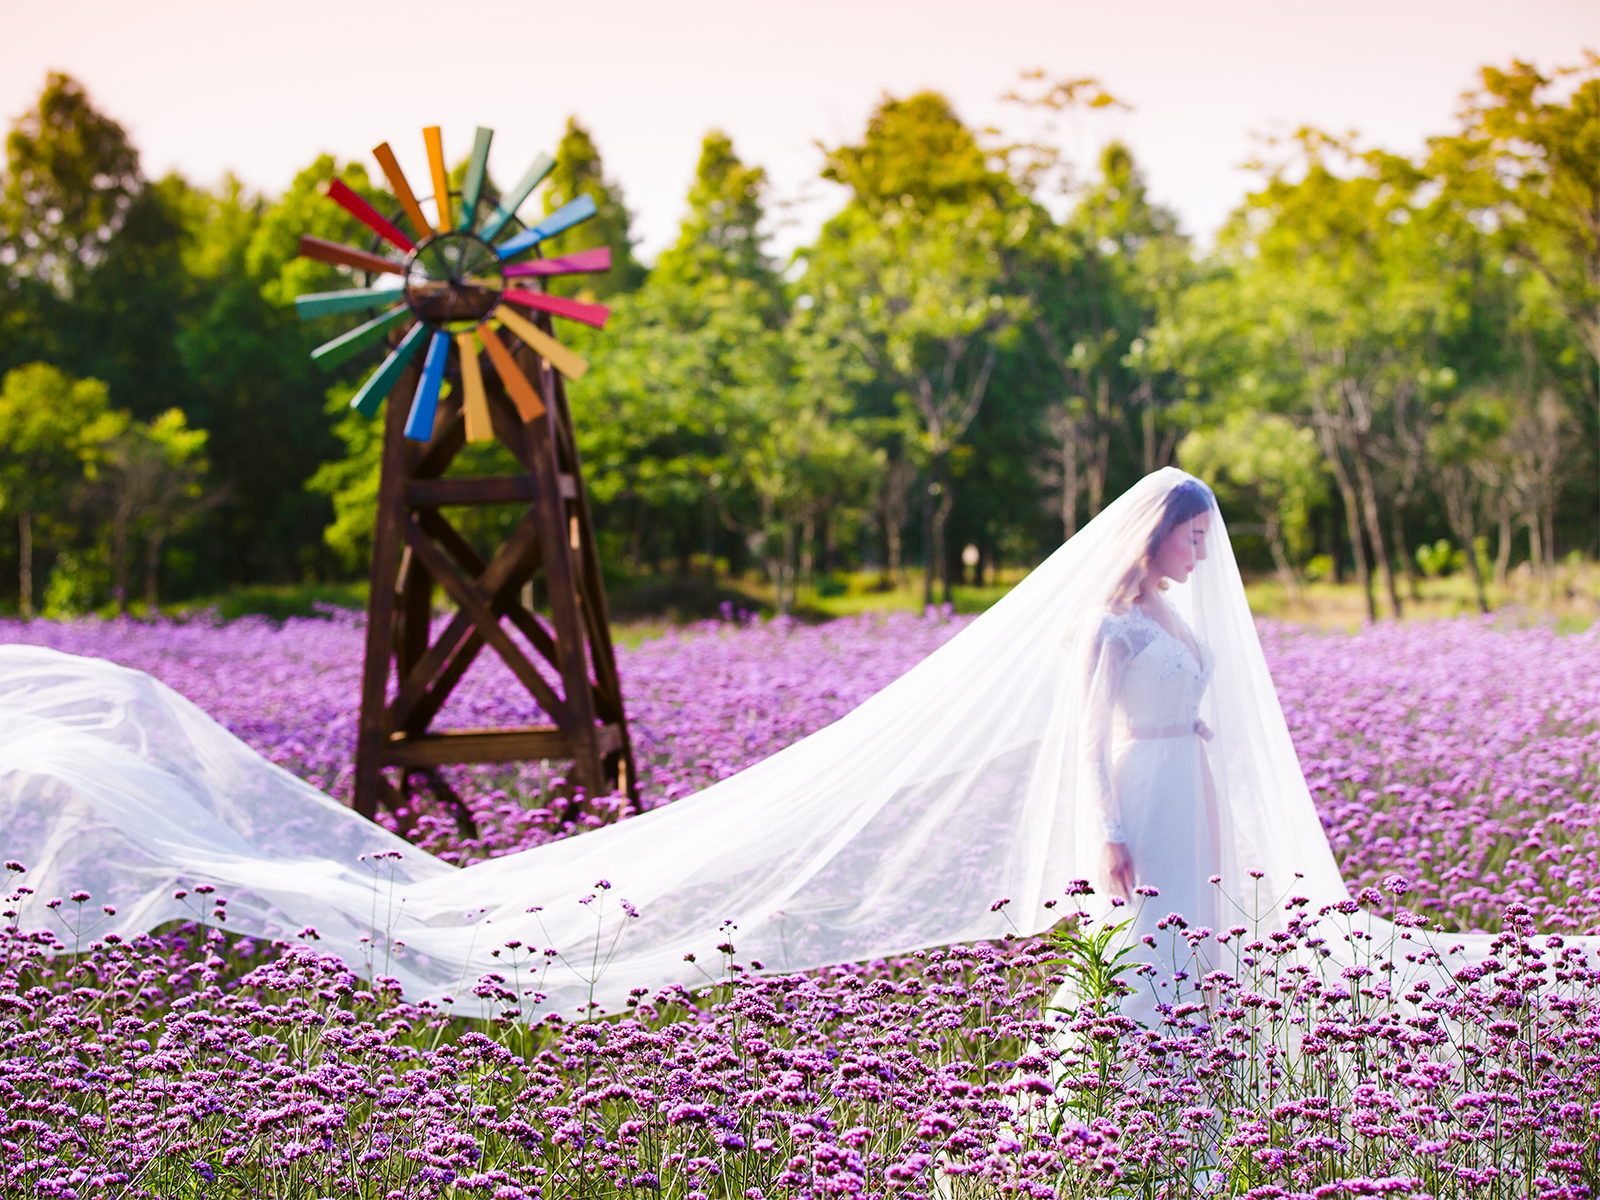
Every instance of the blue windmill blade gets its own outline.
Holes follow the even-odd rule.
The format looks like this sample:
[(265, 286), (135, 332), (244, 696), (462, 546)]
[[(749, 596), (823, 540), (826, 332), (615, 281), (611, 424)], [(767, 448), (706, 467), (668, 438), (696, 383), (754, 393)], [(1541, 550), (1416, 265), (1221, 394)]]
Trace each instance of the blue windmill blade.
[(421, 345), (428, 327), (418, 321), (395, 349), (389, 354), (351, 400), (350, 407), (369, 418), (375, 415), (383, 399), (393, 387)]
[(492, 241), (532, 191), (549, 173), (555, 165), (554, 160), (546, 154), (541, 153), (514, 188), (506, 194), (501, 203), (489, 217), (479, 235), (484, 241)]
[(432, 438), (438, 400), (451, 342), (450, 336), (441, 331), (433, 334), (405, 428), (405, 436), (412, 440), (427, 442)]
[(589, 194), (584, 194), (549, 215), (541, 221), (496, 247), (496, 252), (502, 260), (510, 258), (531, 248), (539, 243), (595, 216), (598, 210), (594, 199)]

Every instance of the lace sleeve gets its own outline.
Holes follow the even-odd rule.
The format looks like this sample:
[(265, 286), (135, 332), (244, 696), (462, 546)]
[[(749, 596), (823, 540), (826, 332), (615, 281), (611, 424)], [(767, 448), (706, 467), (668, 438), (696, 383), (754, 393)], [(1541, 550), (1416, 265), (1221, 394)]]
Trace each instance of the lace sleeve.
[(1089, 658), (1080, 725), (1080, 762), (1084, 765), (1085, 801), (1097, 818), (1105, 842), (1122, 843), (1126, 841), (1111, 765), (1113, 724), (1124, 672), (1132, 655), (1124, 623), (1114, 616), (1108, 616), (1097, 631), (1094, 651)]

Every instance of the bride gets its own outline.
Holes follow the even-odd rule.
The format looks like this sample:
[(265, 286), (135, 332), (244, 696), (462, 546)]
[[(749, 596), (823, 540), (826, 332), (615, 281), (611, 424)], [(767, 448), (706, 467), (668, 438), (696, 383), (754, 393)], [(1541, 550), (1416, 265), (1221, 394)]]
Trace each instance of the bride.
[(1170, 467), (1144, 478), (948, 644), (844, 718), (702, 793), (609, 827), (459, 870), (430, 857), (256, 755), (194, 706), (148, 676), (103, 662), (20, 645), (0, 648), (0, 850), (28, 866), (24, 927), (45, 926), (44, 898), (82, 888), (117, 911), (97, 932), (133, 933), (192, 916), (192, 887), (207, 883), (229, 898), (227, 928), (256, 937), (311, 937), (355, 968), (399, 978), (411, 998), (465, 997), (478, 977), (520, 955), (545, 964), (534, 985), (552, 1009), (619, 1008), (632, 990), (702, 983), (720, 971), (719, 946), (731, 943), (751, 970), (790, 971), (1051, 927), (1076, 879), (1093, 881), (1097, 916), (1138, 890), (1136, 939), (1174, 910), (1196, 925), (1219, 925), (1218, 904), (1272, 902), (1291, 888), (1321, 905), (1348, 898), (1294, 754), (1216, 502), (1203, 483)]

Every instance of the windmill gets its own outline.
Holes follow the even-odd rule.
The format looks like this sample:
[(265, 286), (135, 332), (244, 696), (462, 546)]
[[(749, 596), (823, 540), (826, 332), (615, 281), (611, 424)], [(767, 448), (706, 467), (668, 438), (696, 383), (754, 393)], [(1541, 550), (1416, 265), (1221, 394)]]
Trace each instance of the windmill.
[[(530, 226), (516, 212), (555, 165), (542, 153), (497, 205), (483, 197), (492, 130), (479, 127), (459, 195), (450, 190), (439, 128), (423, 130), (436, 216), (431, 223), (386, 142), (373, 152), (401, 208), (391, 220), (337, 178), (325, 194), (375, 234), (370, 250), (305, 235), (300, 255), (366, 274), (366, 286), (297, 297), (301, 319), (378, 310), (375, 316), (314, 350), (311, 358), (329, 369), (377, 346), (388, 351), (351, 400), (351, 408), (373, 418), (387, 399), (372, 562), (353, 806), (370, 818), (381, 802), (406, 820), (413, 778), (422, 778), (470, 834), (471, 814), (438, 770), (448, 764), (570, 759), (569, 779), (591, 797), (616, 789), (637, 800), (637, 785), (599, 565), (564, 384), (585, 374), (589, 364), (555, 338), (552, 317), (605, 327), (607, 307), (547, 293), (549, 278), (609, 270), (608, 247), (544, 259), (540, 244), (596, 215), (594, 199), (582, 194)], [(491, 729), (434, 729), (441, 708), (483, 648), (492, 648), (549, 719), (543, 724)], [(524, 506), (520, 520), (492, 554), (483, 557), (440, 510), (489, 504)], [(464, 445), (498, 439), (521, 468), (513, 476), (446, 474)], [(541, 574), (549, 610), (537, 613), (525, 599)], [(433, 620), (436, 591), (455, 605), (440, 628)]]

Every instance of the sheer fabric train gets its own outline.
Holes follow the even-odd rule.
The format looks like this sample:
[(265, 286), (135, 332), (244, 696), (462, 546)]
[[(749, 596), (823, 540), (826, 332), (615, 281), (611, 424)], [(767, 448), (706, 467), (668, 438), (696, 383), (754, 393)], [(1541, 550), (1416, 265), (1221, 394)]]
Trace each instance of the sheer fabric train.
[[(506, 967), (489, 952), (512, 939), (563, 953), (542, 982), (547, 1006), (569, 1012), (592, 1000), (615, 1012), (632, 989), (704, 983), (725, 939), (769, 971), (795, 970), (1050, 927), (1071, 881), (1096, 878), (1104, 840), (1100, 812), (1085, 793), (1085, 734), (1095, 716), (1085, 633), (1103, 619), (1109, 586), (1141, 551), (1169, 489), (1191, 477), (1169, 467), (1142, 480), (943, 648), (844, 718), (706, 791), (618, 824), (459, 870), (416, 850), (250, 751), (197, 708), (152, 678), (105, 662), (20, 646), (0, 648), (0, 836), (5, 858), (26, 862), (35, 895), (21, 916), (25, 925), (45, 926), (44, 898), (82, 888), (118, 912), (101, 930), (129, 934), (191, 915), (171, 894), (205, 881), (230, 898), (227, 927), (235, 933), (292, 939), (308, 925), (349, 965), (397, 976), (412, 999), (452, 996), (464, 1002), (481, 973)], [(1215, 735), (1205, 749), (1223, 811), (1222, 888), (1232, 894), (1270, 897), (1294, 891), (1321, 905), (1349, 898), (1309, 796), (1268, 671), (1220, 515), (1214, 512), (1208, 559), (1164, 596), (1215, 661), (1199, 714)]]

